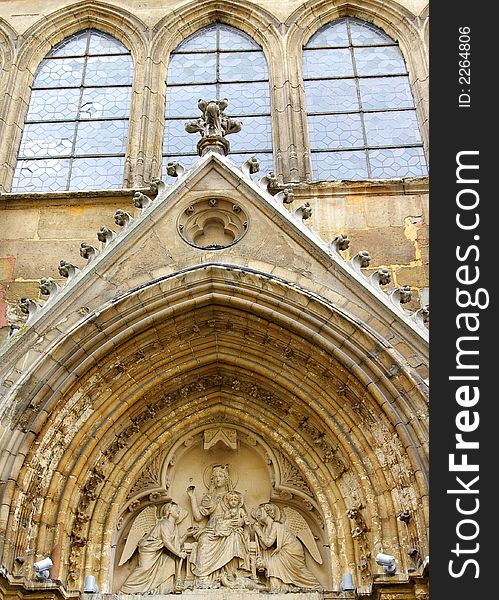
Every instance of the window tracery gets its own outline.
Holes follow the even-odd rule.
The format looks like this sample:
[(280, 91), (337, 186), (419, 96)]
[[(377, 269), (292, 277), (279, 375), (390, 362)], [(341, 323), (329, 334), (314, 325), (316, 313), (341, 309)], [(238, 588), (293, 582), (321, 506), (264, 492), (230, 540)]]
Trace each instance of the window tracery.
[(420, 133), (406, 65), (397, 43), (377, 27), (351, 17), (345, 17), (320, 29), (310, 40), (303, 50), (303, 74), (307, 107), (310, 145), (314, 178), (323, 180), (334, 179), (370, 179), (425, 176), (427, 172)]
[(259, 158), (262, 171), (273, 171), (270, 97), (267, 62), (262, 50), (248, 35), (232, 27), (220, 23), (216, 23), (200, 30), (182, 42), (172, 53), (168, 70), (163, 154), (164, 158), (164, 172), (169, 161), (176, 160), (189, 167), (197, 157), (196, 150), (191, 138), (185, 135), (185, 121), (198, 118), (197, 102), (201, 97), (207, 100), (228, 98), (230, 102), (230, 116), (243, 122), (243, 129), (231, 142), (231, 159), (240, 164), (253, 155)]
[(68, 37), (52, 49), (40, 65), (35, 75), (15, 172), (12, 191), (58, 191), (67, 190), (121, 188), (123, 184), (123, 174), (131, 96), (133, 67), (130, 52), (116, 39), (99, 31), (89, 29)]

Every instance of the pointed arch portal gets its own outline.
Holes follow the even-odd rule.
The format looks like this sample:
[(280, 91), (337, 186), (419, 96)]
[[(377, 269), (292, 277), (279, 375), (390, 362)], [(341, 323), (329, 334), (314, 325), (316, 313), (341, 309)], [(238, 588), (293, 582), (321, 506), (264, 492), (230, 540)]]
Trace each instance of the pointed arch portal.
[[(3, 560), (15, 574), (48, 554), (54, 563), (51, 574), (69, 590), (81, 590), (86, 575), (95, 575), (102, 592), (116, 593), (136, 564), (136, 556), (120, 565), (124, 544), (139, 514), (172, 500), (189, 510), (188, 486), (195, 485), (199, 499), (210, 490), (206, 473), (217, 464), (227, 464), (237, 490), (243, 494), (248, 512), (267, 502), (294, 516), (316, 541), (305, 552), (307, 573), (331, 594), (339, 592), (344, 573), (352, 573), (359, 593), (370, 594), (378, 574), (373, 555), (381, 551), (395, 555), (406, 582), (427, 551), (426, 386), (418, 370), (426, 362), (424, 332), (358, 273), (225, 157), (208, 153), (171, 188), (161, 189), (153, 203), (59, 292), (7, 349), (2, 374), (7, 393), (3, 402), (2, 465), (5, 481), (1, 497), (0, 544)], [(227, 247), (208, 249), (184, 242), (177, 223), (208, 198), (217, 198), (209, 206), (222, 214), (224, 204), (246, 216), (246, 234)], [(187, 520), (179, 525), (181, 534), (188, 526)]]

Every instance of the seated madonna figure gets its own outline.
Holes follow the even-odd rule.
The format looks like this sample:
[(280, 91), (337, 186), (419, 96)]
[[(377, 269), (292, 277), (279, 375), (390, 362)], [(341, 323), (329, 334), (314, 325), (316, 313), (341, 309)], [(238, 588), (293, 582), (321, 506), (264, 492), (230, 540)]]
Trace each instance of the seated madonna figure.
[(248, 528), (249, 520), (243, 507), (244, 501), (242, 494), (233, 490), (228, 471), (228, 465), (215, 465), (212, 470), (209, 490), (203, 496), (199, 505), (196, 499), (194, 485), (188, 489), (194, 520), (198, 522), (208, 518), (206, 526), (198, 530), (194, 535), (197, 543), (190, 556), (191, 569), (196, 578), (196, 587), (207, 588), (215, 588), (224, 585), (232, 586), (231, 582), (243, 579), (250, 571), (249, 536)]

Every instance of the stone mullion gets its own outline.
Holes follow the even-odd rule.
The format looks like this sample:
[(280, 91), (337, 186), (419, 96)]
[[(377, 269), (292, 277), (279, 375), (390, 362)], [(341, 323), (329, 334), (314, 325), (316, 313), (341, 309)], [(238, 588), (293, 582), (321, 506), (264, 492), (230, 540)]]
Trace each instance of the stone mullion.
[(134, 73), (129, 117), (127, 146), (125, 162), (124, 183), (124, 187), (142, 186), (144, 179), (144, 148), (141, 134), (143, 121), (147, 119), (148, 101), (148, 97), (150, 93), (150, 89), (147, 83), (148, 70), (147, 67), (149, 62), (144, 56), (136, 57), (134, 64)]
[(10, 76), (7, 82), (3, 99), (0, 100), (2, 111), (0, 115), (0, 138), (2, 142), (0, 149), (0, 164), (3, 168), (0, 172), (0, 192), (10, 191), (11, 187), (24, 125), (24, 121), (28, 108), (31, 91), (30, 83), (32, 83), (33, 75), (28, 69), (21, 70), (15, 65), (10, 72)]
[(290, 116), (290, 126), (294, 133), (294, 145), (293, 149), (295, 162), (297, 171), (294, 181), (310, 181), (312, 178), (312, 174), (306, 105), (305, 91), (304, 89), (302, 67), (302, 52), (300, 47), (299, 52), (293, 51), (289, 48), (288, 55), (293, 57), (289, 64), (290, 73), (289, 92), (290, 102), (289, 106)]
[(168, 57), (165, 56), (163, 60), (157, 63), (149, 57), (145, 62), (144, 79), (144, 91), (142, 95), (140, 106), (137, 106), (138, 116), (140, 120), (139, 143), (137, 158), (137, 171), (133, 179), (133, 185), (141, 187), (148, 184), (153, 177), (162, 177), (162, 158), (166, 83), (165, 85)]

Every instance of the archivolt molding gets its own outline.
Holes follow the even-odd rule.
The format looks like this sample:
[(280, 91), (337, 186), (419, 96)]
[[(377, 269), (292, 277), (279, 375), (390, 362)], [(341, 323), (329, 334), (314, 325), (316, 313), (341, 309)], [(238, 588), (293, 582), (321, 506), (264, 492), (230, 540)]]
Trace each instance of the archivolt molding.
[[(425, 461), (418, 453), (426, 438), (414, 420), (415, 410), (423, 410), (424, 401), (404, 367), (395, 376), (387, 372), (394, 358), (379, 345), (366, 351), (367, 334), (341, 328), (343, 318), (330, 313), (328, 323), (318, 323), (312, 302), (301, 317), (293, 307), (298, 297), (289, 302), (262, 288), (250, 298), (235, 297), (231, 283), (205, 286), (203, 279), (189, 282), (183, 274), (183, 291), (173, 287), (168, 294), (157, 283), (127, 296), (96, 318), (92, 326), (84, 325), (51, 348), (44, 371), (43, 361), (36, 366), (36, 379), (18, 393), (33, 400), (24, 410), (23, 435), (13, 434), (10, 453), (18, 457), (13, 472), (24, 466), (5, 489), (3, 503), (16, 507), (9, 519), (9, 531), (18, 532), (19, 522), (32, 524), (6, 542), (5, 555), (12, 561), (29, 543), (40, 553), (61, 549), (62, 555), (77, 558), (81, 568), (99, 548), (104, 561), (111, 537), (101, 538), (106, 507), (106, 533), (117, 516), (118, 505), (124, 505), (131, 483), (150, 457), (195, 423), (207, 422), (209, 411), (218, 423), (230, 413), (233, 424), (248, 421), (244, 415), (255, 415), (252, 427), (302, 467), (311, 490), (322, 495), (321, 511), (341, 515), (352, 506), (331, 506), (353, 496), (371, 512), (373, 541), (400, 539), (394, 514), (409, 509), (421, 514), (427, 487), (420, 477)], [(361, 560), (357, 543), (345, 534), (348, 562)], [(70, 509), (75, 516), (70, 529), (60, 527), (58, 519)], [(419, 518), (419, 540), (424, 540), (425, 516)], [(75, 570), (76, 566), (60, 565), (63, 573)], [(98, 501), (100, 507), (87, 514), (90, 504)]]
[[(420, 382), (418, 377), (394, 350), (386, 351), (382, 338), (375, 339), (363, 326), (352, 321), (339, 311), (298, 290), (278, 282), (269, 287), (272, 277), (214, 266), (198, 268), (138, 289), (133, 293), (123, 295), (119, 301), (113, 301), (106, 307), (99, 308), (72, 331), (58, 332), (54, 342), (40, 329), (39, 334), (44, 345), (40, 361), (32, 363), (23, 377), (13, 386), (9, 395), (11, 399), (18, 397), (31, 398), (36, 410), (42, 407), (49, 412), (54, 408), (41, 399), (47, 397), (45, 383), (50, 380), (61, 386), (67, 376), (66, 385), (71, 385), (80, 369), (86, 369), (109, 352), (141, 332), (149, 332), (165, 319), (170, 319), (180, 331), (174, 330), (174, 335), (181, 336), (191, 327), (189, 312), (195, 308), (214, 311), (214, 304), (221, 311), (239, 311), (243, 314), (253, 314), (266, 323), (277, 322), (286, 330), (302, 338), (304, 343), (312, 342), (320, 348), (322, 356), (329, 356), (344, 365), (347, 373), (366, 387), (372, 385), (372, 395), (378, 393), (380, 406), (389, 398), (393, 401), (403, 398), (407, 404), (406, 419), (420, 410), (422, 406), (412, 405), (413, 399), (418, 397)], [(184, 284), (190, 280), (191, 290), (176, 287), (180, 279)], [(235, 296), (230, 280), (236, 281), (239, 289)], [(278, 312), (271, 309), (277, 298), (281, 307)], [(401, 417), (394, 415), (394, 424), (401, 422)], [(11, 414), (28, 407), (19, 405)], [(283, 304), (281, 296), (287, 296), (287, 305)], [(58, 395), (65, 393), (66, 389), (61, 388)], [(304, 357), (310, 360), (306, 349)], [(16, 402), (9, 402), (12, 408)]]

